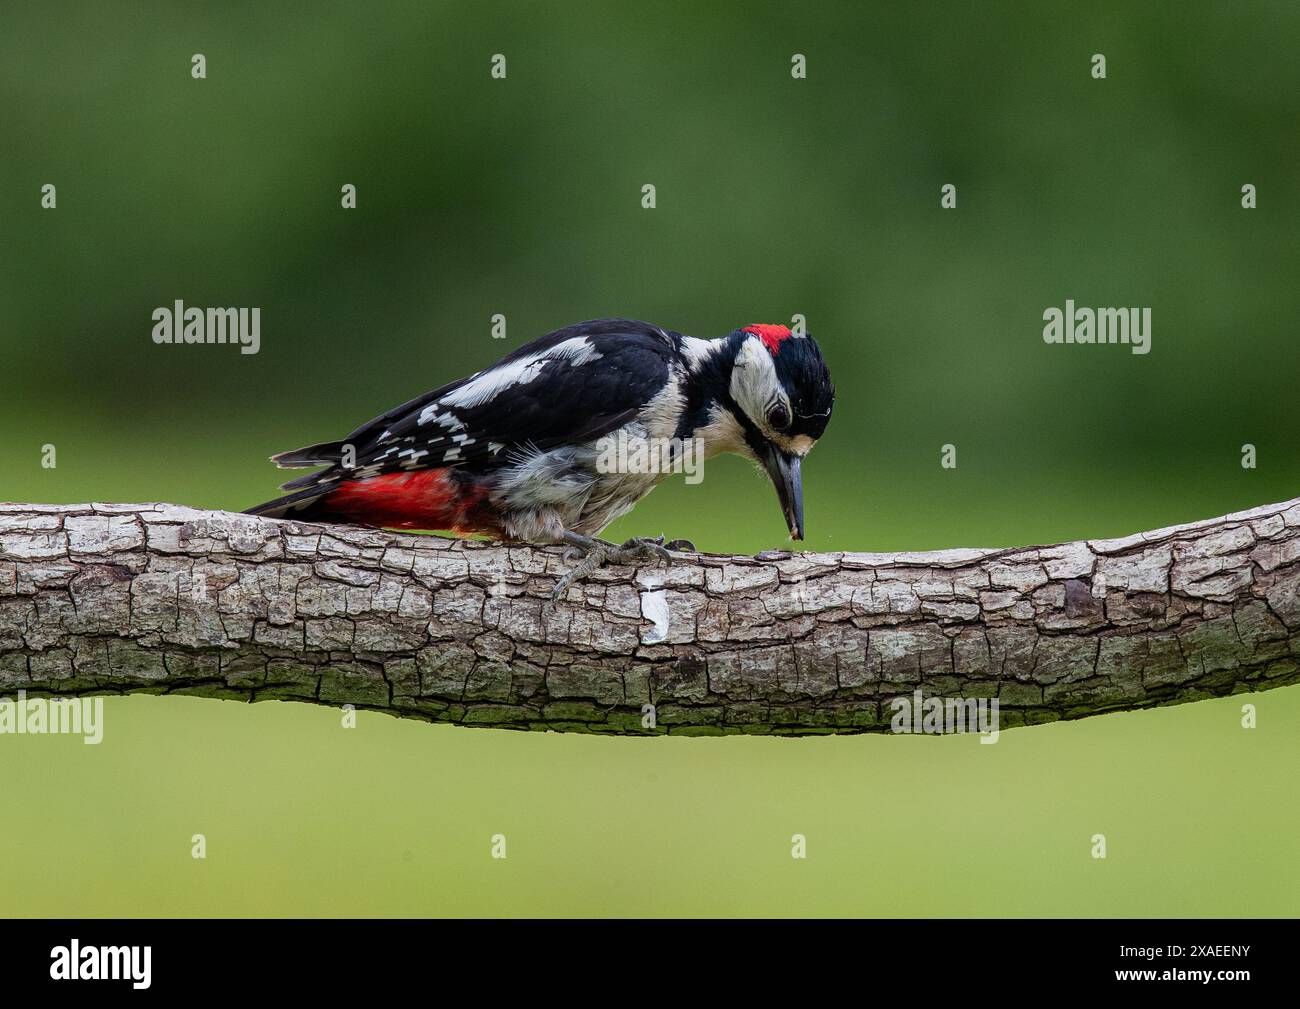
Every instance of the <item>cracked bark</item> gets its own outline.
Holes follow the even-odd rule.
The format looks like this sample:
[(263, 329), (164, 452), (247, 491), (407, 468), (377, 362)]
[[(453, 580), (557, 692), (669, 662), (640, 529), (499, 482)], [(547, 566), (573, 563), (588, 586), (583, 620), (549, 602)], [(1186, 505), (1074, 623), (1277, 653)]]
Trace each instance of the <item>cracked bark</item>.
[[(1109, 540), (1038, 547), (885, 554), (855, 553), (686, 556), (674, 566), (602, 569), (550, 611), (545, 600), (563, 566), (559, 549), (513, 546), (275, 520), (161, 504), (0, 505), (0, 696), (148, 692), (341, 704), (466, 725), (638, 734), (863, 732), (889, 730), (891, 699), (921, 689), (926, 696), (999, 698), (1002, 728), (1281, 686), (1300, 681), (1300, 503), (1299, 499), (1210, 520)], [(646, 704), (654, 704), (655, 729), (642, 728)]]

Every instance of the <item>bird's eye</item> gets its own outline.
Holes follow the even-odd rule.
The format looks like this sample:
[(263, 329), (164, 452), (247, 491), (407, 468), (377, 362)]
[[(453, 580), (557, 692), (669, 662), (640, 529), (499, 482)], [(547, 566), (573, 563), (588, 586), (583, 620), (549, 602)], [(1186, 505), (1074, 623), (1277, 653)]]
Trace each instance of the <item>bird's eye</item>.
[(782, 431), (790, 424), (790, 416), (787, 407), (781, 403), (777, 403), (769, 409), (767, 416), (768, 423), (775, 430)]

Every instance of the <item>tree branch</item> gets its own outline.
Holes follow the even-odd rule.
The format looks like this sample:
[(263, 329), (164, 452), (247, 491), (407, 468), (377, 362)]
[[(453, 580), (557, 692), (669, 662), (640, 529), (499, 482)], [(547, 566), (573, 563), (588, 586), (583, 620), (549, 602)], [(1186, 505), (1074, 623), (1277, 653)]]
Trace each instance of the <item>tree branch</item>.
[[(911, 695), (999, 699), (1002, 727), (1249, 691), (1300, 682), (1300, 504), (1298, 500), (1120, 539), (1028, 548), (887, 554), (682, 555), (674, 566), (601, 569), (552, 610), (546, 597), (564, 566), (558, 548), (502, 545), (261, 518), (161, 504), (0, 505), (0, 694), (180, 693), (251, 700), (284, 699), (367, 708), (458, 724), (624, 733), (804, 733), (888, 730), (892, 698)], [(654, 730), (644, 728), (644, 705), (653, 704)]]

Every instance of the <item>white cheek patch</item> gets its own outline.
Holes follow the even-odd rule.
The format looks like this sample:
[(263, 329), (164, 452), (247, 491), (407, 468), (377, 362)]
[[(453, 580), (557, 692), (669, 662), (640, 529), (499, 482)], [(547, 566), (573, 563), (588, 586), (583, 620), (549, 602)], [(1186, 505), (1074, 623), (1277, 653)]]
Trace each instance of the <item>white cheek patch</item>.
[(780, 394), (780, 385), (772, 357), (758, 337), (750, 336), (742, 345), (736, 357), (731, 376), (730, 391), (732, 397), (750, 419), (766, 432), (765, 406)]

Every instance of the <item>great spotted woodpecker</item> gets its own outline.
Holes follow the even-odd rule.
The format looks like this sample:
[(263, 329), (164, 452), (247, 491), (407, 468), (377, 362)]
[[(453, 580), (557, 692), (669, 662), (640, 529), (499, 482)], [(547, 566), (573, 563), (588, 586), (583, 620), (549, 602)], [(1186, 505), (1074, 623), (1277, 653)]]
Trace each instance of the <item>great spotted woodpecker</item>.
[(556, 585), (556, 596), (602, 563), (671, 558), (662, 539), (635, 538), (618, 547), (593, 538), (658, 484), (665, 472), (597, 465), (607, 438), (695, 441), (704, 458), (728, 451), (760, 462), (774, 483), (792, 539), (804, 538), (801, 462), (828, 425), (835, 395), (829, 373), (815, 340), (777, 325), (749, 325), (715, 340), (697, 339), (642, 322), (614, 319), (583, 322), (535, 339), (484, 370), (420, 396), (372, 420), (344, 438), (272, 456), (282, 468), (328, 467), (282, 485), (287, 495), (248, 510), (254, 515), (405, 529), (442, 530), (536, 543), (564, 543), (583, 560)]

